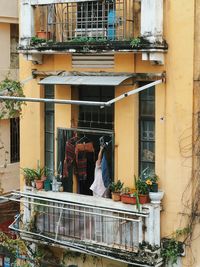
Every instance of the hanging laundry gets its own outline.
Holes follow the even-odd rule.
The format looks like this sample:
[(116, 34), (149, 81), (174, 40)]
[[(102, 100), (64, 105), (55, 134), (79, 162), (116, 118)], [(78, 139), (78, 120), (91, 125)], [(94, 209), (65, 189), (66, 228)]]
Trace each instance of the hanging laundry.
[[(93, 192), (93, 196), (105, 197), (109, 197), (109, 192), (108, 188), (105, 187), (102, 174), (102, 161), (103, 147), (101, 147), (99, 152), (97, 161), (96, 162), (95, 172), (94, 177), (94, 181), (90, 188)], [(104, 164), (105, 166), (105, 161)]]
[(63, 167), (63, 175), (64, 177), (68, 177), (69, 168), (71, 167), (73, 162), (75, 158), (75, 149), (74, 138), (69, 139), (66, 143), (65, 152), (65, 157)]
[(105, 187), (108, 188), (111, 182), (110, 176), (109, 173), (109, 169), (107, 160), (106, 155), (106, 151), (105, 153), (104, 151), (102, 160), (101, 162), (102, 176), (104, 184)]
[(90, 142), (91, 143), (77, 144), (75, 148), (76, 162), (77, 168), (78, 180), (86, 180), (87, 178), (87, 153), (93, 153), (94, 156), (94, 148), (92, 143)]
[(102, 176), (102, 173), (101, 164), (97, 163), (99, 162), (97, 160), (95, 170), (94, 181), (90, 188), (93, 192), (93, 196), (104, 197), (104, 195), (106, 192), (106, 186), (105, 188)]

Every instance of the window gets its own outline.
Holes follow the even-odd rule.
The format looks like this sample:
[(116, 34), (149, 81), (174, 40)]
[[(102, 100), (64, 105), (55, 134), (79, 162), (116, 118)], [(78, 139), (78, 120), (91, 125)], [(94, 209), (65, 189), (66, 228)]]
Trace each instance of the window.
[[(102, 109), (100, 107), (90, 106), (80, 106), (79, 109), (79, 116), (78, 125), (81, 129), (82, 128), (108, 129), (113, 130), (114, 126), (114, 105), (109, 106), (111, 107), (106, 107)], [(79, 99), (83, 101), (100, 101), (105, 102), (109, 100), (114, 98), (114, 87), (108, 86), (79, 86)]]
[(83, 30), (85, 35), (89, 37), (102, 38), (107, 36), (107, 37), (111, 39), (114, 38), (115, 32), (116, 13), (115, 10), (115, 1), (111, 2), (107, 1), (108, 2), (91, 1), (93, 2), (88, 2), (78, 3), (77, 8), (77, 27), (76, 34), (77, 36), (82, 34)]
[(148, 89), (147, 89), (139, 93), (139, 166), (140, 172), (141, 172), (148, 167), (148, 171), (155, 171), (155, 88), (153, 87)]
[[(50, 170), (53, 172), (54, 170), (54, 104), (52, 103), (45, 103), (45, 166)], [(46, 86), (45, 87), (45, 98), (52, 99), (54, 99), (54, 86), (52, 85), (48, 85)]]
[(20, 158), (20, 127), (19, 118), (14, 118), (10, 119), (10, 162), (12, 163), (19, 162)]

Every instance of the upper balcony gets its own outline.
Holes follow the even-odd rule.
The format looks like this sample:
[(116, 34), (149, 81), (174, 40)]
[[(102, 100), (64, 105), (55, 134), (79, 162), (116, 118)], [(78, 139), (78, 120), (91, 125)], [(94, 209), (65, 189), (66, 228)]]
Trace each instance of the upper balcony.
[(135, 205), (125, 204), (108, 199), (63, 192), (27, 191), (14, 193), (15, 196), (21, 196), (21, 201), (24, 205), (24, 211), (20, 219), (15, 221), (11, 227), (12, 230), (19, 232), (21, 236), (24, 240), (41, 244), (47, 242), (55, 246), (78, 251), (82, 253), (90, 254), (115, 260), (136, 266), (152, 266), (157, 267), (161, 266), (163, 261), (160, 252), (160, 204), (150, 204), (141, 205), (139, 211)]
[[(39, 53), (55, 53), (72, 52), (117, 51), (121, 51), (125, 50), (139, 52), (143, 52), (143, 59), (148, 58), (147, 51), (154, 55), (151, 60), (156, 60), (157, 53), (164, 53), (168, 47), (163, 39), (163, 0), (157, 0), (149, 1), (143, 0), (139, 1), (133, 0), (107, 0), (99, 1), (89, 0), (91, 1), (78, 0), (74, 1), (70, 0), (27, 0), (21, 2), (21, 25), (20, 52), (28, 54)], [(161, 55), (158, 60), (162, 61)]]

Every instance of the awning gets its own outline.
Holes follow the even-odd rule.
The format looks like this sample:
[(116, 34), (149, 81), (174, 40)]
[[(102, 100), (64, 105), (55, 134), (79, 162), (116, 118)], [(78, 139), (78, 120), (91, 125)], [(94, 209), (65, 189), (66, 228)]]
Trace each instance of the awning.
[(76, 75), (73, 75), (69, 76), (50, 76), (45, 78), (39, 82), (39, 84), (46, 85), (46, 84), (65, 85), (90, 85), (113, 86), (117, 86), (121, 84), (124, 81), (132, 77), (132, 75), (125, 75), (105, 76), (102, 75), (100, 76), (96, 76), (90, 75), (92, 76), (87, 75), (83, 76)]

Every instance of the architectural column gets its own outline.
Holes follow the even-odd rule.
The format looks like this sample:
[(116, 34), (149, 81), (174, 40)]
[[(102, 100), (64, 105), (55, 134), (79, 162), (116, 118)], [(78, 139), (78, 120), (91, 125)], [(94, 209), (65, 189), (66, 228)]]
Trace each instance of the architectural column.
[(34, 35), (34, 8), (31, 4), (31, 0), (21, 0), (20, 3), (20, 23), (21, 27), (20, 32), (20, 44), (21, 46), (25, 46), (30, 44), (31, 37), (35, 36)]

